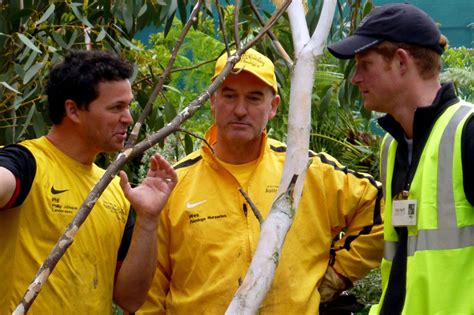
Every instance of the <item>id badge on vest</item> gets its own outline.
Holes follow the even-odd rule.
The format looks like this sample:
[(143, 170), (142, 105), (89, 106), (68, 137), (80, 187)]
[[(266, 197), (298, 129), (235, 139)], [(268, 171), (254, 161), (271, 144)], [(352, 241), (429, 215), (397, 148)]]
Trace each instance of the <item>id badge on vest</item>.
[(412, 226), (416, 225), (416, 219), (417, 217), (416, 212), (417, 204), (416, 200), (412, 200), (408, 199), (408, 192), (405, 191), (399, 195), (402, 195), (397, 197), (402, 199), (397, 199), (393, 200), (392, 207), (392, 226)]

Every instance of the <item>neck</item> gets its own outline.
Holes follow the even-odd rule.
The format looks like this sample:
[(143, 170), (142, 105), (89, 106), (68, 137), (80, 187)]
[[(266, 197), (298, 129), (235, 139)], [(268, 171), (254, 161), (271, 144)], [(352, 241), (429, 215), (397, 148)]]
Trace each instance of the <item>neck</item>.
[(259, 157), (260, 153), (262, 138), (261, 138), (256, 142), (241, 144), (227, 144), (223, 141), (218, 139), (218, 140), (214, 147), (214, 151), (216, 156), (221, 160), (226, 163), (233, 164), (243, 164), (248, 163), (255, 160)]
[(48, 140), (55, 146), (65, 154), (75, 160), (85, 165), (92, 165), (98, 153), (85, 143), (82, 139), (74, 130), (70, 130), (60, 125), (53, 125), (47, 136)]
[(427, 81), (410, 82), (410, 86), (405, 89), (406, 92), (396, 99), (394, 105), (392, 106), (393, 110), (390, 114), (398, 121), (404, 130), (407, 138), (412, 140), (413, 134), (413, 124), (415, 112), (417, 108), (431, 106), (441, 86), (438, 80), (425, 80)]

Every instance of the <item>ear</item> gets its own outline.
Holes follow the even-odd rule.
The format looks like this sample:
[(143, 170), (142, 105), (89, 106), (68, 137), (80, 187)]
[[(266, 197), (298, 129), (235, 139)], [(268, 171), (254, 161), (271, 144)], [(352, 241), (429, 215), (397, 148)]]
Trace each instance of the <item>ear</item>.
[(413, 64), (411, 55), (405, 49), (399, 48), (398, 48), (395, 53), (395, 57), (396, 65), (395, 65), (402, 75), (406, 73), (409, 69), (411, 64)]
[(69, 119), (77, 123), (78, 123), (80, 119), (79, 114), (79, 110), (75, 101), (71, 100), (72, 99), (67, 99), (64, 104), (65, 108), (65, 116)]
[(280, 96), (277, 93), (273, 98), (271, 102), (271, 108), (272, 106), (269, 116), (269, 120), (273, 119), (275, 116), (277, 112), (278, 107), (279, 107), (281, 100)]

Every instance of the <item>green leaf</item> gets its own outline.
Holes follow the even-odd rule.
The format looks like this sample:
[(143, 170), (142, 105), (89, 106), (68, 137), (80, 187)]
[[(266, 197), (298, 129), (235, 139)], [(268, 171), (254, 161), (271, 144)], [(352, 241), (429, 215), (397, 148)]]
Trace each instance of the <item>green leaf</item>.
[(117, 35), (117, 38), (121, 44), (132, 49), (134, 49), (139, 51), (142, 49), (135, 45), (127, 39), (119, 35)]
[(185, 150), (186, 154), (189, 154), (193, 152), (194, 150), (193, 143), (192, 139), (189, 134), (185, 134), (184, 138)]
[(88, 21), (86, 17), (85, 18), (79, 10), (78, 7), (80, 4), (71, 4), (70, 6), (75, 16), (85, 25), (91, 28), (93, 28), (93, 25)]
[(143, 15), (146, 11), (147, 10), (147, 6), (146, 1), (142, 7), (141, 6), (139, 13), (138, 11), (137, 17), (139, 17)]
[(101, 41), (105, 38), (106, 34), (106, 32), (104, 28), (103, 27), (96, 38), (96, 42), (100, 42)]
[(53, 4), (51, 4), (44, 14), (42, 16), (36, 23), (36, 25), (38, 25), (44, 22), (53, 14), (55, 9), (55, 5)]
[(36, 59), (38, 55), (38, 53), (33, 51), (30, 55), (27, 61), (23, 67), (25, 68), (23, 69), (29, 69), (36, 60)]
[(18, 33), (18, 36), (21, 41), (27, 46), (34, 51), (35, 51), (40, 54), (42, 53), (41, 50), (34, 45), (33, 42), (24, 35), (20, 33)]
[(177, 114), (176, 110), (173, 105), (170, 102), (166, 102), (164, 105), (164, 113), (167, 121), (170, 122)]
[(133, 2), (129, 1), (127, 1), (127, 4), (129, 5), (123, 5), (122, 14), (123, 18), (125, 22), (125, 26), (128, 32), (131, 33), (133, 25), (133, 12), (131, 8), (130, 9), (131, 5), (133, 8)]
[(34, 113), (36, 111), (36, 107), (34, 104), (30, 109), (28, 113), (27, 117), (23, 124), (22, 128), (20, 132), (17, 136), (15, 140), (17, 141), (21, 140), (21, 138), (27, 129), (30, 123)]
[(38, 63), (34, 65), (25, 73), (25, 74), (23, 78), (23, 84), (27, 84), (39, 71), (44, 65), (43, 63)]
[(11, 86), (6, 82), (5, 81), (1, 81), (0, 84), (2, 85), (8, 89), (18, 94), (23, 94)]
[(72, 33), (72, 34), (69, 40), (69, 43), (67, 45), (67, 49), (70, 49), (75, 43), (78, 36), (78, 32), (79, 33), (77, 29)]
[(32, 120), (33, 128), (35, 132), (35, 136), (38, 137), (39, 137), (47, 133), (47, 129), (48, 129), (45, 121), (43, 117), (40, 112), (41, 111), (35, 110), (33, 114)]
[(56, 32), (52, 32), (51, 35), (56, 43), (64, 49), (68, 49), (68, 46), (62, 37)]
[(328, 86), (326, 89), (325, 93), (321, 100), (319, 108), (319, 112), (320, 116), (322, 116), (328, 111), (329, 105), (331, 101), (333, 93), (333, 88), (332, 86)]

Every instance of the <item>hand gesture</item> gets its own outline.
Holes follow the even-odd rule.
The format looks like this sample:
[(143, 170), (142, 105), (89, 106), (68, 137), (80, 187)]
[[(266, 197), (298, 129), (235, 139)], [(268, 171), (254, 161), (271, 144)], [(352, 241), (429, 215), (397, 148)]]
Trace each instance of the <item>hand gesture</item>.
[(177, 182), (177, 176), (171, 165), (162, 157), (157, 153), (150, 158), (150, 168), (147, 174), (147, 176), (139, 186), (132, 188), (128, 180), (127, 174), (123, 171), (120, 172), (120, 183), (125, 195), (130, 202), (132, 206), (136, 211), (138, 216), (142, 222), (145, 220), (156, 226), (160, 212), (166, 203), (172, 190), (175, 186)]

